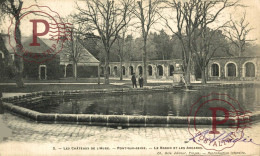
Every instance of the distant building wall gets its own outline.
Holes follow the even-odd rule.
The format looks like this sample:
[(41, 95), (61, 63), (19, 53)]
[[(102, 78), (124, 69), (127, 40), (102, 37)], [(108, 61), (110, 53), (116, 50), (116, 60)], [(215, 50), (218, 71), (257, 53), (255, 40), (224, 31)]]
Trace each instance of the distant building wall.
[[(182, 62), (182, 60), (180, 59), (175, 59), (173, 60), (157, 60), (147, 61), (147, 67), (146, 71), (147, 73), (147, 77), (150, 79), (171, 79), (174, 72), (179, 71), (181, 70)], [(122, 66), (124, 71), (123, 72), (123, 77), (130, 78), (132, 74), (131, 70), (132, 71), (137, 75), (141, 75), (140, 74), (144, 75), (144, 70), (142, 61), (134, 61), (130, 62), (123, 62)], [(113, 77), (119, 77), (120, 75), (120, 62), (110, 62), (109, 64), (110, 72), (110, 76)], [(104, 65), (101, 65), (101, 75), (105, 74), (104, 73)]]
[[(260, 80), (260, 57), (221, 57), (219, 58), (212, 58), (210, 61), (206, 72), (208, 81), (214, 81), (218, 80), (223, 81), (237, 81), (242, 80), (249, 81)], [(147, 62), (147, 71), (146, 69), (148, 79), (172, 79), (172, 72), (181, 71), (182, 61), (181, 59), (176, 59), (174, 60), (153, 60)], [(130, 78), (132, 74), (131, 71), (131, 67), (136, 75), (140, 75), (140, 70), (141, 68), (143, 73), (143, 65), (142, 61), (135, 61), (131, 62), (124, 62), (123, 65), (124, 72), (123, 77)], [(110, 77), (120, 77), (120, 62), (110, 62), (109, 66), (110, 70)], [(193, 67), (191, 73), (191, 81), (195, 80), (195, 72)], [(103, 71), (105, 66), (101, 65), (101, 71)]]
[(59, 56), (56, 56), (56, 57), (49, 61), (44, 61), (46, 62), (40, 63), (30, 62), (24, 61), (24, 77), (27, 79), (38, 79), (42, 80), (53, 79), (59, 79), (60, 77), (60, 69), (59, 64), (60, 66), (60, 60)]
[(208, 80), (256, 80), (260, 80), (260, 57), (224, 57), (220, 58), (214, 58), (210, 60), (208, 67)]
[[(235, 81), (244, 80), (249, 81), (260, 80), (260, 57), (222, 57), (220, 58), (212, 58), (209, 62), (207, 70), (207, 77), (208, 81)], [(71, 71), (71, 62), (61, 62), (59, 56), (56, 56), (53, 60), (38, 64), (39, 63), (32, 63), (24, 61), (24, 77), (30, 79), (57, 79), (72, 76)], [(173, 74), (181, 71), (182, 65), (182, 59), (174, 59), (172, 60), (152, 60), (147, 62), (147, 68), (146, 70), (148, 79), (173, 79)], [(98, 77), (98, 69), (99, 63), (78, 63), (78, 77), (86, 78), (89, 77)], [(123, 73), (123, 77), (130, 78), (133, 72), (138, 76), (141, 72), (143, 76), (144, 70), (142, 61), (133, 61), (131, 62), (123, 62), (122, 67)], [(109, 69), (110, 77), (120, 77), (120, 62), (109, 62)], [(3, 56), (0, 59), (1, 71), (0, 69), (1, 74), (0, 78), (5, 78), (9, 77), (12, 78), (11, 71), (5, 67), (3, 61), (4, 61)], [(100, 73), (102, 77), (104, 74), (104, 66), (102, 63), (100, 66)], [(194, 68), (192, 68), (192, 72), (191, 81), (195, 80), (194, 75)]]
[[(83, 78), (98, 77), (98, 71), (99, 63), (95, 62), (96, 63), (78, 63), (77, 66), (77, 77), (79, 78)], [(72, 77), (74, 76), (73, 71), (73, 62), (66, 62), (62, 61), (61, 63), (60, 61), (60, 78), (65, 78)]]

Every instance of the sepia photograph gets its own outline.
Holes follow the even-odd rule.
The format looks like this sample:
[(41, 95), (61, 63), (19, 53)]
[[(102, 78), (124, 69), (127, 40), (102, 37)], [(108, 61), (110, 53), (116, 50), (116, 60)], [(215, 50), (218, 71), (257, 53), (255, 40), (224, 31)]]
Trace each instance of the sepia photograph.
[(260, 156), (260, 0), (0, 0), (0, 156), (157, 156), (169, 156), (173, 155), (186, 156)]

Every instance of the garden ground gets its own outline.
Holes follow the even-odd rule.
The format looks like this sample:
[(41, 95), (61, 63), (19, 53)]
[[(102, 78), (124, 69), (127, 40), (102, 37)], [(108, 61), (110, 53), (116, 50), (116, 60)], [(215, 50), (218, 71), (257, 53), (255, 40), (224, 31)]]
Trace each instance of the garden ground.
[[(199, 155), (203, 155), (213, 151), (202, 150), (201, 146), (189, 140), (191, 136), (188, 131), (188, 126), (186, 125), (167, 128), (169, 127), (132, 127), (120, 129), (105, 127), (70, 124), (55, 124), (39, 123), (22, 118), (8, 113), (5, 113), (0, 116), (3, 120), (3, 124), (9, 128), (12, 135), (4, 139), (4, 140), (0, 145), (0, 155), (78, 155), (95, 155), (99, 154), (104, 155), (112, 155), (116, 153), (122, 155), (131, 155), (136, 154), (141, 155), (158, 155), (158, 151), (165, 155), (165, 152), (171, 153), (172, 156), (174, 152), (183, 152), (183, 155), (195, 155), (188, 152), (199, 152)], [(230, 152), (234, 151), (239, 152), (246, 152), (245, 155), (258, 155), (260, 150), (260, 146), (252, 143), (237, 142), (234, 147), (225, 150), (222, 152)], [(259, 143), (260, 137), (260, 123), (254, 123), (251, 128), (246, 129), (244, 134), (249, 138), (253, 139), (254, 142)], [(193, 150), (178, 149), (182, 147), (195, 147), (200, 148)], [(124, 149), (127, 148), (131, 148), (133, 147), (137, 147), (139, 148), (144, 147), (147, 149), (138, 150)], [(160, 147), (177, 147), (177, 149), (163, 149)], [(201, 131), (208, 129), (205, 127), (199, 127)], [(95, 147), (95, 150), (87, 150), (87, 148)], [(98, 146), (104, 148), (103, 150), (97, 150)], [(80, 148), (84, 147), (85, 150), (75, 149), (76, 147)], [(225, 128), (218, 128), (222, 130)], [(228, 131), (230, 130), (226, 129), (224, 130)]]
[[(77, 80), (70, 78), (66, 79), (56, 80), (24, 80), (25, 84), (25, 88), (18, 88), (14, 82), (13, 80), (0, 80), (0, 93), (3, 92), (3, 93), (7, 92), (14, 93), (23, 93), (39, 91), (51, 91), (70, 90), (74, 90), (95, 89), (104, 89), (125, 88), (132, 88), (132, 85), (130, 79), (125, 79), (122, 81), (119, 80), (119, 78), (110, 78), (110, 84), (108, 85), (104, 85), (104, 78), (100, 79), (100, 85), (98, 85), (98, 80), (97, 78), (93, 78), (77, 79)], [(148, 80), (148, 84), (143, 87), (172, 85), (173, 80)], [(259, 84), (260, 82), (258, 81), (208, 81), (208, 84), (232, 84), (251, 83), (255, 83)], [(192, 84), (194, 86), (201, 86), (200, 81), (193, 81)]]

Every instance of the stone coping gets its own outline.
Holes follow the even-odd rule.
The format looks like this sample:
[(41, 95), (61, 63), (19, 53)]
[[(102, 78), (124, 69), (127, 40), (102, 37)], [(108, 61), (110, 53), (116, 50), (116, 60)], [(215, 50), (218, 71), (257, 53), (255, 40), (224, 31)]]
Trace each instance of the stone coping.
[[(3, 104), (4, 108), (12, 113), (14, 113), (30, 119), (38, 122), (49, 123), (69, 123), (80, 124), (100, 126), (117, 126), (134, 127), (138, 126), (139, 127), (172, 127), (176, 125), (194, 123), (194, 119), (192, 117), (188, 119), (188, 117), (164, 116), (145, 116), (123, 115), (101, 115), (79, 114), (65, 114), (43, 113), (37, 112), (29, 109), (14, 105), (13, 104), (4, 102)], [(212, 117), (196, 117), (196, 125), (212, 125)], [(260, 111), (251, 115), (248, 119), (254, 122), (260, 119)], [(225, 117), (218, 117), (218, 120), (223, 120)], [(225, 124), (222, 126), (231, 126), (233, 125)]]
[[(120, 89), (96, 89), (82, 90), (60, 91), (42, 91), (30, 93), (26, 95), (23, 95), (6, 98), (2, 98), (3, 102), (3, 107), (7, 110), (11, 112), (33, 120), (38, 122), (57, 123), (67, 123), (82, 124), (100, 126), (134, 126), (151, 127), (149, 126), (158, 127), (162, 126), (166, 127), (173, 126), (180, 124), (185, 124), (194, 123), (194, 119), (186, 117), (168, 116), (146, 116), (124, 115), (103, 115), (81, 114), (62, 114), (46, 113), (42, 113), (25, 108), (15, 105), (15, 103), (24, 102), (31, 102), (41, 100), (46, 98), (67, 97), (89, 96), (98, 95), (103, 95), (107, 94), (109, 95), (129, 93), (149, 92), (160, 91), (165, 91), (167, 92), (172, 91), (177, 87), (167, 86), (162, 87), (154, 87), (151, 89), (147, 88), (139, 89), (132, 89), (128, 88)], [(212, 125), (212, 117), (196, 117), (196, 125)], [(256, 112), (250, 115), (249, 120), (254, 121), (260, 120), (260, 112)], [(219, 120), (223, 120), (225, 118), (219, 117), (218, 121)], [(232, 126), (227, 124), (223, 126)]]

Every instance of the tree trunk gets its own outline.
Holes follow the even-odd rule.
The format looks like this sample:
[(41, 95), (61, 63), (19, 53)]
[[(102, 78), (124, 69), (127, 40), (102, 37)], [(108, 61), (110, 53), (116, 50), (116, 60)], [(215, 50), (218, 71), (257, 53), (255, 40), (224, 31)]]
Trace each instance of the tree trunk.
[(105, 61), (105, 71), (104, 76), (105, 84), (109, 84), (109, 74), (108, 70), (109, 64), (109, 51), (106, 52)]
[(98, 85), (100, 85), (100, 63), (98, 66)]
[(190, 68), (188, 67), (185, 73), (184, 78), (185, 76), (185, 81), (186, 85), (190, 85), (190, 74), (191, 76), (190, 72)]
[(122, 58), (120, 56), (120, 81), (124, 80), (123, 79), (123, 75), (122, 64)]
[(191, 69), (191, 58), (190, 56), (188, 62), (187, 66), (187, 70), (185, 72), (185, 77), (184, 75), (186, 83), (188, 85), (190, 85), (190, 81)]
[(15, 80), (18, 87), (20, 88), (24, 87), (23, 76), (23, 58), (22, 58), (18, 56), (17, 55), (17, 54), (20, 55), (22, 56), (22, 52), (20, 52), (20, 49), (18, 45), (21, 44), (21, 39), (20, 24), (18, 16), (16, 19), (15, 17), (17, 27), (16, 28), (16, 33), (15, 31), (16, 39), (16, 48), (17, 46), (16, 51), (17, 53), (15, 56), (14, 64), (15, 68)]
[(201, 71), (201, 75), (202, 79), (201, 82), (202, 84), (206, 84), (207, 83), (206, 76), (206, 71), (204, 66)]
[(147, 59), (147, 49), (146, 48), (147, 44), (146, 46), (147, 42), (146, 44), (147, 40), (145, 38), (144, 41), (144, 45), (143, 50), (144, 54), (143, 52), (143, 59), (142, 57), (143, 61), (143, 77), (144, 81), (142, 82), (145, 84), (147, 84), (147, 71), (146, 73), (147, 65), (147, 61), (146, 63)]
[(3, 78), (5, 77), (7, 73), (7, 69), (11, 70), (10, 69), (13, 71), (13, 62), (11, 58), (10, 59), (10, 54), (5, 45), (5, 43), (3, 35), (0, 33), (0, 51), (2, 51), (4, 55), (4, 60), (3, 58), (4, 64), (3, 63), (4, 67), (2, 67), (3, 69), (1, 75), (2, 73)]

